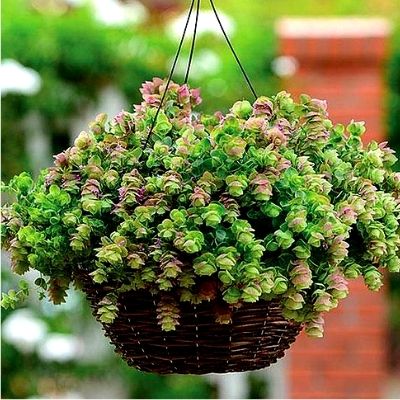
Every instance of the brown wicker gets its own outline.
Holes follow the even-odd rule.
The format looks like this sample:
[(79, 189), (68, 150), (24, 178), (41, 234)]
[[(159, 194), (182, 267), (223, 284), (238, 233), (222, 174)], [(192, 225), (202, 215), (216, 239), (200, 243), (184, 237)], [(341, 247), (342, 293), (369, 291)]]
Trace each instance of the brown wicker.
[[(120, 294), (118, 305), (119, 309), (118, 316), (112, 324), (103, 324), (104, 331), (114, 345), (116, 350), (129, 365), (140, 370), (162, 374), (176, 373), (181, 374), (198, 374), (236, 372), (260, 369), (268, 366), (284, 356), (284, 352), (295, 340), (301, 329), (301, 324), (286, 320), (282, 315), (279, 301), (263, 301), (252, 304), (248, 303), (233, 312), (231, 325), (222, 325), (215, 323), (215, 313), (211, 303), (202, 303), (196, 306), (185, 302), (180, 305), (181, 315), (176, 331), (163, 332), (157, 322), (156, 315), (157, 298), (144, 291), (132, 291)], [(97, 285), (85, 280), (84, 289), (91, 304), (94, 316), (97, 317), (98, 304), (107, 292), (101, 285)]]

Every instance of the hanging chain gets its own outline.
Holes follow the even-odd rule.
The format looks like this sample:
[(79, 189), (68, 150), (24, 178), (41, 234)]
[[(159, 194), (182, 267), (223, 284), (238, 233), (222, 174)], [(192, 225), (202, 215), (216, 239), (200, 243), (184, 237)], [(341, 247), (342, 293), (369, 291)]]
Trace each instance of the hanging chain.
[[(177, 65), (186, 35), (196, 0), (192, 0), (183, 32), (172, 66), (162, 98), (158, 107), (150, 129), (143, 147), (145, 149), (156, 125), (159, 114), (162, 108)], [(223, 35), (246, 81), (249, 88), (255, 99), (259, 97), (258, 96), (233, 46), (231, 41), (228, 36), (218, 13), (213, 0), (209, 0), (211, 6), (219, 25)], [(185, 75), (184, 84), (188, 83), (190, 71), (193, 59), (196, 42), (200, 9), (201, 0), (197, 0), (196, 9), (196, 14), (195, 23), (188, 63)]]

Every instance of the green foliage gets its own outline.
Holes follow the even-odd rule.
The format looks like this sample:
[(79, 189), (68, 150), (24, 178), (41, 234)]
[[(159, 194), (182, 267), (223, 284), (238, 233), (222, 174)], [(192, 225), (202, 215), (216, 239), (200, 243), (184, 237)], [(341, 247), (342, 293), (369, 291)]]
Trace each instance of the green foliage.
[(90, 125), (90, 131), (79, 134), (74, 145), (55, 157), (55, 166), (45, 171), (35, 183), (25, 172), (12, 179), (6, 190), (16, 193), (16, 202), (3, 208), (3, 239), (5, 247), (11, 252), (13, 270), (21, 275), (31, 267), (48, 277), (47, 288), (54, 303), (63, 302), (69, 284), (85, 269), (97, 284), (107, 282), (108, 294), (99, 305), (99, 320), (111, 324), (118, 312), (117, 299), (119, 291), (144, 289), (159, 296), (158, 319), (163, 330), (174, 330), (179, 323), (179, 302), (225, 301), (228, 308), (215, 316), (218, 323), (230, 323), (230, 311), (244, 303), (280, 297), (284, 316), (306, 324), (309, 335), (322, 336), (322, 313), (336, 307), (339, 301), (348, 295), (347, 279), (362, 275), (369, 290), (378, 290), (382, 283), (382, 267), (398, 273), (400, 175), (391, 170), (397, 159), (389, 147), (372, 142), (364, 148), (360, 136), (366, 131), (363, 123), (352, 122), (346, 127), (333, 125), (327, 117), (326, 102), (303, 95), (299, 103), (295, 103), (288, 93), (282, 92), (271, 98), (261, 97), (252, 105), (246, 102), (236, 103), (230, 113), (213, 117), (192, 114), (193, 108), (201, 102), (199, 91), (172, 83), (157, 124), (163, 124), (163, 128), (153, 132), (144, 148), (158, 103), (165, 89), (165, 82), (156, 78), (142, 86), (143, 101), (132, 113), (123, 111), (110, 121), (102, 114)]
[[(113, 322), (117, 315), (118, 309), (117, 305), (116, 304), (117, 300), (116, 296), (109, 295), (104, 298), (99, 304), (100, 307), (99, 307), (97, 311), (97, 315), (99, 315), (99, 320), (103, 323), (109, 324)], [(96, 283), (95, 279), (94, 280)]]
[[(86, 105), (97, 100), (101, 89), (110, 83), (119, 86), (134, 102), (139, 100), (136, 90), (137, 83), (162, 71), (159, 66), (167, 59), (168, 51), (173, 49), (169, 41), (158, 36), (157, 44), (153, 42), (153, 37), (149, 32), (146, 36), (134, 29), (106, 27), (96, 21), (89, 7), (81, 7), (72, 9), (62, 16), (38, 12), (24, 0), (4, 0), (2, 4), (2, 59), (14, 59), (26, 67), (32, 68), (39, 73), (42, 81), (42, 88), (36, 95), (30, 96), (9, 93), (2, 100), (2, 142), (4, 154), (8, 155), (2, 159), (3, 178), (9, 179), (16, 173), (30, 168), (29, 161), (24, 153), (24, 143), (27, 132), (22, 120), (36, 110), (39, 114), (57, 152), (64, 148), (68, 140), (68, 120), (77, 114)], [(140, 57), (131, 48), (134, 40), (136, 49), (148, 45), (153, 50)], [(158, 66), (154, 63), (154, 51), (157, 55)]]
[(1, 306), (6, 309), (10, 309), (8, 308), (14, 309), (17, 305), (18, 304), (23, 301), (28, 297), (29, 293), (29, 286), (27, 282), (23, 280), (19, 280), (19, 290), (17, 291), (10, 289), (7, 294), (5, 293), (2, 294)]

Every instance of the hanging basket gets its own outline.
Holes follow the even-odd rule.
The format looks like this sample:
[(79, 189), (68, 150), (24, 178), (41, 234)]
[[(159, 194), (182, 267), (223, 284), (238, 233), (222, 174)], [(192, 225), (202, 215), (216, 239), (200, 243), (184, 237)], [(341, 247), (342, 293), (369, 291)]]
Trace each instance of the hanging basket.
[[(182, 374), (197, 374), (238, 372), (261, 369), (267, 367), (279, 359), (295, 340), (302, 328), (302, 324), (285, 318), (282, 314), (280, 300), (259, 301), (255, 304), (243, 303), (240, 308), (230, 310), (230, 323), (221, 324), (216, 323), (215, 310), (218, 306), (216, 302), (203, 302), (199, 304), (181, 303), (179, 312), (180, 317), (178, 326), (171, 332), (161, 329), (157, 314), (158, 298), (143, 290), (128, 291), (119, 295), (116, 303), (119, 313), (111, 324), (101, 322), (98, 313), (99, 305), (108, 292), (113, 291), (112, 287), (106, 287), (96, 284), (89, 277), (83, 276), (83, 289), (91, 303), (93, 314), (102, 324), (106, 335), (114, 346), (117, 353), (131, 366), (143, 371), (165, 374), (175, 373)], [(164, 101), (182, 46), (196, 0), (192, 0), (183, 35), (167, 84), (144, 147), (146, 147), (153, 130)], [(209, 1), (222, 31), (252, 93), (256, 99), (257, 95), (226, 33), (212, 0)], [(195, 45), (200, 5), (201, 0), (197, 0), (196, 20), (185, 81), (187, 84)]]
[[(256, 100), (236, 102), (227, 114), (195, 114), (192, 109), (201, 102), (199, 91), (186, 85), (193, 55), (200, 4), (197, 0), (196, 21), (184, 86), (173, 83), (172, 77), (182, 46), (184, 33), (167, 82), (157, 78), (142, 85), (143, 102), (131, 113), (123, 111), (111, 121), (102, 113), (75, 139), (74, 146), (55, 156), (55, 166), (44, 173), (35, 184), (26, 173), (15, 177), (7, 189), (17, 196), (17, 203), (3, 210), (5, 248), (11, 252), (13, 272), (22, 274), (32, 268), (49, 277), (48, 281), (41, 277), (34, 282), (57, 304), (63, 303), (72, 280), (86, 293), (95, 316), (123, 359), (130, 365), (144, 371), (189, 374), (220, 373), (261, 369), (281, 358), (303, 328), (309, 336), (323, 337), (323, 313), (335, 308), (348, 293), (347, 280), (362, 275), (369, 290), (379, 290), (383, 276), (377, 268), (386, 266), (390, 272), (399, 272), (400, 175), (392, 171), (396, 158), (386, 144), (372, 143), (364, 150), (360, 137), (366, 129), (362, 123), (352, 122), (346, 129), (327, 120), (326, 102), (305, 96), (297, 103), (284, 91), (271, 98), (258, 97), (224, 30), (212, 0), (211, 4), (223, 33)], [(27, 297), (27, 286), (21, 282), (19, 291), (12, 290), (2, 298), (3, 307), (15, 307), (16, 300)], [(192, 1), (185, 32), (194, 6)]]
[[(115, 347), (115, 351), (130, 365), (142, 371), (164, 374), (197, 374), (239, 372), (264, 368), (277, 361), (295, 340), (302, 328), (301, 324), (285, 319), (282, 315), (279, 300), (263, 301), (254, 304), (246, 303), (240, 308), (233, 311), (231, 323), (222, 325), (215, 322), (214, 302), (203, 303), (196, 305), (186, 303), (180, 304), (180, 325), (172, 332), (164, 332), (158, 323), (156, 311), (158, 296), (152, 296), (146, 291), (130, 291), (120, 295), (117, 304), (120, 312), (112, 324), (102, 324), (106, 335)], [(100, 302), (110, 288), (92, 283), (91, 279), (83, 279), (83, 289), (89, 299), (94, 316), (98, 319), (97, 311)]]

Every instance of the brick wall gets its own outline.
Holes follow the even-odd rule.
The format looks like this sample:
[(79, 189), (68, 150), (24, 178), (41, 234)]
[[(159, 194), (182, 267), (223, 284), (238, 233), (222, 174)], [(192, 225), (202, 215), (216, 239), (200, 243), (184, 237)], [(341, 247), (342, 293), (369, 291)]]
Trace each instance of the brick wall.
[[(386, 57), (389, 28), (386, 22), (380, 19), (350, 19), (332, 20), (286, 19), (279, 22), (280, 55), (292, 57), (297, 65), (295, 74), (283, 80), (283, 87), (295, 96), (305, 93), (318, 98), (327, 99), (330, 118), (335, 122), (347, 123), (352, 119), (366, 121), (367, 129), (365, 141), (373, 139), (381, 141), (385, 139), (384, 120), (384, 79), (382, 68)], [(369, 293), (358, 279), (350, 284), (350, 296), (336, 309), (326, 316), (325, 335), (324, 339), (310, 339), (303, 334), (288, 353), (288, 398), (381, 398), (384, 394), (386, 380), (387, 350), (387, 309), (384, 291), (377, 293)]]

